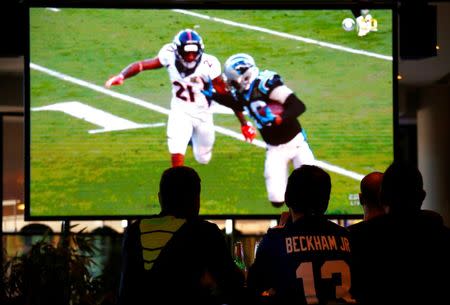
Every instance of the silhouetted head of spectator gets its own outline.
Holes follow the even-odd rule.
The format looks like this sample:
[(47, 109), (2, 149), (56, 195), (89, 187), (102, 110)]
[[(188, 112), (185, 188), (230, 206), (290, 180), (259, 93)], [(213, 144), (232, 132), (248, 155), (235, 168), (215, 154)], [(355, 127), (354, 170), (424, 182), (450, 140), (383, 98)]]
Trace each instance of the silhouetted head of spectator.
[(163, 172), (160, 182), (160, 187), (158, 195), (161, 207), (161, 214), (166, 215), (172, 215), (178, 218), (189, 218), (198, 216), (200, 207), (200, 202), (201, 180), (199, 176), (195, 170), (186, 166), (180, 166), (167, 169)]
[(383, 175), (383, 173), (375, 171), (368, 174), (361, 180), (360, 185), (360, 191), (359, 195), (360, 203), (364, 210), (364, 217), (366, 220), (378, 215), (384, 214), (384, 208), (380, 202), (380, 192)]
[(388, 213), (399, 214), (409, 214), (418, 212), (420, 209), (426, 194), (423, 188), (423, 179), (421, 174), (417, 167), (409, 164), (393, 162), (386, 170), (384, 174), (380, 192), (380, 198), (381, 202), (387, 209)]
[(360, 183), (360, 199), (361, 205), (379, 205), (379, 198), (382, 179), (384, 173), (378, 172), (371, 172), (362, 179)]
[(303, 165), (293, 171), (289, 177), (285, 194), (285, 201), (287, 206), (297, 213), (302, 213), (306, 215), (323, 215), (327, 209), (330, 197), (331, 187), (331, 179), (328, 173), (319, 167), (312, 165)]

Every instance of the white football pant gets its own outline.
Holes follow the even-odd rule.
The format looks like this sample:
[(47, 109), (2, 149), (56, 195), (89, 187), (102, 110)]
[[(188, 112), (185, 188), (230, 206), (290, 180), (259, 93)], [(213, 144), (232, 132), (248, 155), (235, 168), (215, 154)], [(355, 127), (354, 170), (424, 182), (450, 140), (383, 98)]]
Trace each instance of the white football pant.
[(305, 164), (313, 165), (315, 160), (314, 156), (308, 144), (305, 140), (303, 134), (299, 133), (297, 136), (287, 143), (276, 146), (274, 146), (267, 144), (264, 175), (265, 176), (266, 188), (269, 201), (274, 202), (284, 202), (285, 191), (289, 174), (290, 164), (292, 163), (293, 167), (297, 168)]
[(185, 155), (189, 141), (192, 139), (193, 154), (196, 161), (202, 164), (207, 164), (210, 160), (212, 156), (212, 150), (215, 139), (213, 117), (211, 113), (205, 112), (196, 115), (195, 117), (182, 111), (171, 110), (169, 114), (167, 127), (168, 147), (170, 154), (181, 154)]

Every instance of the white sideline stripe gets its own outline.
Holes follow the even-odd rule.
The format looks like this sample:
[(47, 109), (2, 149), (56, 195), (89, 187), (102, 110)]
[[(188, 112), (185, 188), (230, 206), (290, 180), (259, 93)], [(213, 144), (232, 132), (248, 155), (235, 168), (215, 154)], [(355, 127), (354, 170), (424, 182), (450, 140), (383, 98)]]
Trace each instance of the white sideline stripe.
[(62, 73), (57, 72), (30, 62), (30, 68), (47, 74), (66, 81), (72, 83), (82, 86), (115, 98), (120, 99), (139, 106), (161, 113), (168, 115), (169, 111), (168, 109), (147, 102), (140, 99), (129, 96), (124, 94), (118, 93), (100, 86), (72, 77)]
[[(43, 67), (30, 62), (30, 68), (50, 75), (55, 77), (93, 90), (131, 103), (161, 113), (168, 115), (169, 111), (168, 109), (152, 104), (143, 100), (109, 90), (97, 85), (92, 84), (87, 82)], [(322, 161), (316, 160), (317, 165), (325, 169), (360, 181), (362, 179), (363, 175), (332, 165)], [(220, 133), (240, 140), (245, 141), (244, 137), (239, 133), (233, 131), (216, 125), (214, 130)], [(255, 139), (251, 144), (262, 148), (266, 147), (265, 142)]]
[[(281, 37), (304, 42), (304, 43), (313, 44), (329, 48), (351, 53), (392, 61), (393, 57), (372, 52), (361, 50), (351, 48), (331, 43), (321, 41), (304, 37), (281, 32), (257, 26), (254, 26), (225, 19), (210, 16), (193, 12), (187, 10), (179, 9), (172, 9), (172, 11), (179, 13), (196, 17), (221, 23), (236, 27), (238, 27), (252, 30), (266, 33)], [(57, 8), (47, 8), (47, 10), (58, 12), (61, 10)]]
[(328, 170), (354, 179), (360, 181), (363, 179), (364, 175), (356, 173), (352, 171), (346, 170), (342, 168), (328, 163), (323, 161), (317, 160), (315, 160), (315, 165)]
[(92, 134), (102, 133), (107, 132), (125, 130), (135, 129), (144, 128), (148, 128), (161, 127), (167, 125), (164, 123), (156, 123), (152, 124), (136, 124), (136, 126), (130, 127), (118, 128), (104, 129), (90, 130), (89, 133)]
[(289, 39), (300, 41), (305, 43), (319, 45), (319, 46), (356, 54), (392, 61), (393, 57), (372, 52), (361, 50), (351, 48), (331, 43), (319, 41), (317, 40), (281, 32), (257, 26), (241, 23), (236, 22), (224, 19), (210, 16), (189, 11), (181, 9), (173, 9), (173, 11), (179, 13), (196, 17), (221, 23), (232, 26), (237, 27), (248, 29), (265, 33)]

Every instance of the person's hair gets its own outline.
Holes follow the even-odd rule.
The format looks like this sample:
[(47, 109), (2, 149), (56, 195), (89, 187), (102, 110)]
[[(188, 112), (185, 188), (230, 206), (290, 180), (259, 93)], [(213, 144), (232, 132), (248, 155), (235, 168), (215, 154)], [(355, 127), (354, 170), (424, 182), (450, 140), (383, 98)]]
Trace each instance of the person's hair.
[(404, 163), (394, 162), (386, 170), (383, 177), (380, 193), (380, 199), (383, 205), (389, 207), (391, 213), (403, 213), (414, 212), (420, 210), (423, 200), (425, 197), (425, 193), (423, 189), (423, 179), (421, 174), (417, 167), (413, 165)]
[(368, 205), (369, 208), (376, 208), (381, 207), (380, 200), (380, 191), (383, 173), (376, 171), (368, 174), (361, 180), (360, 185), (361, 197), (362, 195), (361, 201), (361, 205)]
[(328, 173), (319, 167), (314, 165), (303, 165), (292, 172), (289, 176), (285, 194), (285, 201), (287, 206), (291, 208), (294, 212), (303, 213), (306, 215), (323, 215), (327, 209), (330, 197), (331, 187), (331, 179)]
[(173, 215), (180, 217), (189, 217), (198, 215), (201, 186), (201, 179), (195, 170), (186, 166), (178, 166), (166, 169), (162, 174), (160, 182), (159, 195), (162, 213)]

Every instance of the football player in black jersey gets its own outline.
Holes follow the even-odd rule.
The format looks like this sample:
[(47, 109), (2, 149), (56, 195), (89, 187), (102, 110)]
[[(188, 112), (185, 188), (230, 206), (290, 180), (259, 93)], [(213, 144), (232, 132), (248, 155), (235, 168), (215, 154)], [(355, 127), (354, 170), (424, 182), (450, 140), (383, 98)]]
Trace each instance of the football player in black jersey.
[[(274, 207), (281, 207), (284, 203), (284, 195), (291, 162), (295, 169), (304, 164), (314, 164), (314, 156), (306, 140), (306, 136), (298, 118), (306, 109), (305, 105), (290, 88), (285, 85), (280, 75), (268, 70), (260, 71), (252, 57), (247, 54), (240, 53), (231, 56), (226, 61), (224, 67), (224, 77), (229, 89), (224, 95), (224, 89), (212, 88), (203, 92), (216, 101), (235, 110), (235, 114), (245, 111), (252, 117), (263, 139), (267, 145), (264, 173), (268, 198)], [(216, 93), (220, 91), (222, 94)]]
[(351, 283), (351, 250), (348, 230), (324, 217), (329, 201), (331, 189), (331, 180), (329, 174), (319, 167), (312, 165), (304, 165), (293, 171), (288, 180), (285, 199), (292, 219), (285, 226), (269, 229), (259, 244), (254, 262), (249, 268), (247, 284), (250, 294), (255, 297), (254, 303), (275, 304), (281, 305), (288, 304), (342, 304), (355, 303), (350, 293)]

